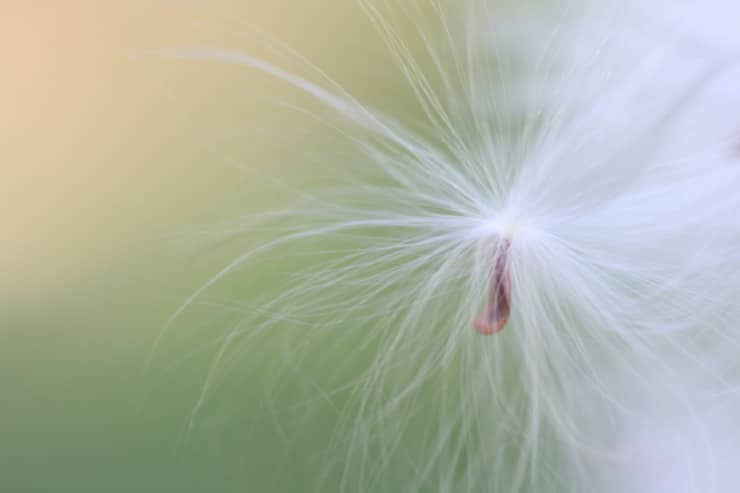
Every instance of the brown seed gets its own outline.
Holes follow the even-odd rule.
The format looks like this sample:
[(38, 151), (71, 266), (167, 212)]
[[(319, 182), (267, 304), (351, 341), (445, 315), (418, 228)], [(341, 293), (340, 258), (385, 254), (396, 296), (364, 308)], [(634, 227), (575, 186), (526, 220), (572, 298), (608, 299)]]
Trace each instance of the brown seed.
[(489, 301), (487, 307), (476, 319), (473, 325), (478, 332), (485, 335), (491, 335), (500, 332), (504, 328), (508, 321), (511, 309), (511, 279), (508, 266), (509, 260), (510, 240), (504, 238), (497, 248), (494, 265), (492, 269), (489, 291)]

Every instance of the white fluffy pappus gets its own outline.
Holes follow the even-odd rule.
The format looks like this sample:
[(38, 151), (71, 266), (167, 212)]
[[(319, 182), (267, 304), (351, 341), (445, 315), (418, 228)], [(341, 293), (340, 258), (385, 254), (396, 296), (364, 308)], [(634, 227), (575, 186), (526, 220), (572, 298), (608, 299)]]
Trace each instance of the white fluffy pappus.
[[(316, 115), (352, 145), (355, 153), (336, 164), (339, 184), (328, 190), (295, 190), (299, 205), (267, 218), (274, 237), (246, 251), (199, 289), (173, 316), (172, 322), (214, 284), (237, 270), (285, 254), (284, 247), (303, 252), (300, 262), (281, 288), (248, 300), (253, 309), (226, 339), (214, 367), (215, 376), (226, 354), (256, 354), (266, 339), (290, 331), (291, 358), (303, 362), (312, 359), (338, 371), (350, 361), (363, 368), (339, 389), (331, 378), (316, 384), (339, 411), (336, 438), (327, 457), (327, 471), (340, 470), (337, 484), (327, 485), (317, 471), (316, 487), (322, 490), (434, 492), (594, 491), (601, 476), (593, 459), (613, 453), (595, 428), (616, 426), (609, 416), (636, 410), (615, 380), (659, 385), (678, 366), (710, 371), (716, 389), (731, 389), (737, 374), (727, 348), (737, 348), (737, 297), (740, 292), (740, 110), (740, 60), (731, 35), (718, 36), (697, 51), (687, 48), (686, 24), (669, 30), (642, 6), (603, 2), (568, 4), (555, 19), (514, 15), (480, 0), (443, 5), (433, 0), (396, 5), (362, 0), (361, 4), (396, 59), (424, 114), (424, 121), (407, 122), (363, 105), (317, 68), (306, 63), (306, 74), (295, 74), (248, 55), (216, 50), (183, 51), (182, 56), (238, 64), (270, 74), (319, 100), (332, 114)], [(675, 386), (671, 395), (689, 411), (696, 400), (686, 386)], [(498, 24), (531, 22), (535, 29), (508, 28), (504, 41), (496, 38)], [(402, 36), (399, 18), (416, 28)], [(210, 377), (201, 400), (210, 393)]]

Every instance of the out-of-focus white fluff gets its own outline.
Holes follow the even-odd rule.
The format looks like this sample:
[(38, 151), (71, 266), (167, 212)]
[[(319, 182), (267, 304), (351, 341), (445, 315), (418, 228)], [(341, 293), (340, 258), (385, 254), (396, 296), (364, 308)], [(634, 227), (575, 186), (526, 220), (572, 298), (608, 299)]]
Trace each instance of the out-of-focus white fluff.
[(598, 478), (593, 490), (605, 493), (631, 491), (643, 493), (731, 493), (736, 491), (740, 475), (737, 466), (740, 462), (740, 430), (736, 421), (740, 404), (736, 390), (718, 384), (716, 378), (708, 377), (708, 369), (727, 375), (726, 369), (712, 368), (715, 360), (722, 360), (722, 355), (714, 353), (710, 359), (704, 354), (703, 368), (692, 367), (674, 368), (672, 372), (658, 377), (654, 375), (637, 385), (615, 375), (613, 385), (622, 391), (621, 408), (610, 413), (612, 420), (609, 427), (599, 420), (592, 421), (594, 436), (601, 435), (603, 447), (600, 452), (592, 454), (592, 462)]
[[(290, 243), (321, 256), (307, 256), (304, 270), (280, 292), (267, 292), (228, 342), (256, 352), (255, 342), (296, 319), (307, 325), (302, 338), (334, 338), (374, 349), (376, 355), (356, 383), (343, 429), (344, 479), (338, 488), (347, 491), (579, 491), (592, 492), (601, 476), (593, 456), (613, 454), (592, 423), (603, 415), (602, 432), (619, 426), (619, 417), (629, 406), (615, 380), (657, 384), (675, 368), (711, 368), (717, 391), (735, 384), (734, 362), (724, 352), (738, 349), (738, 296), (740, 292), (740, 161), (734, 141), (740, 128), (740, 38), (712, 2), (678, 2), (697, 15), (678, 14), (678, 3), (641, 5), (597, 1), (560, 4), (552, 17), (514, 16), (483, 1), (471, 0), (444, 7), (435, 2), (410, 2), (396, 8), (360, 1), (394, 54), (425, 115), (424, 124), (404, 125), (402, 115), (388, 116), (364, 106), (314, 67), (299, 76), (246, 55), (217, 51), (190, 52), (186, 55), (240, 64), (270, 73), (316, 98), (335, 113), (331, 124), (355, 146), (356, 155), (340, 164), (344, 178), (338, 192), (300, 191), (308, 200), (274, 221), (283, 230), (272, 240), (244, 253), (192, 298), (235, 269)], [(511, 240), (512, 314), (508, 329), (494, 338), (481, 338), (470, 326), (485, 299), (500, 240)], [(413, 36), (423, 47), (414, 52), (391, 21), (400, 11), (418, 27)], [(689, 387), (677, 386), (672, 395), (688, 413), (696, 403)]]
[(712, 0), (705, 2), (694, 0), (653, 0), (646, 2), (635, 2), (639, 14), (649, 20), (655, 28), (670, 32), (675, 36), (682, 38), (687, 46), (694, 45), (694, 49), (717, 55), (737, 56), (740, 48), (740, 32), (737, 28), (737, 20), (740, 16), (740, 4), (732, 0)]

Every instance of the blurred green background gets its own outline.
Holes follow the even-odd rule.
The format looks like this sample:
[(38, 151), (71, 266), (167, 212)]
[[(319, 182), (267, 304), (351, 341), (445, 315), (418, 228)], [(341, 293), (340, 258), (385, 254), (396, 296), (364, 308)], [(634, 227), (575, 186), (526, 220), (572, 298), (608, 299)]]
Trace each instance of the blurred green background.
[[(267, 376), (248, 371), (230, 387), (219, 390), (216, 417), (188, 435), (186, 427), (214, 354), (213, 340), (239, 315), (214, 305), (194, 308), (181, 319), (151, 366), (146, 365), (157, 335), (180, 302), (244, 247), (238, 242), (218, 242), (220, 236), (199, 232), (202, 228), (285, 204), (288, 198), (265, 187), (262, 177), (286, 175), (317, 179), (315, 170), (299, 162), (300, 142), (315, 142), (316, 123), (274, 105), (274, 100), (295, 100), (295, 90), (247, 69), (164, 57), (158, 51), (207, 47), (231, 49), (274, 58), (258, 34), (261, 30), (297, 49), (370, 104), (399, 104), (389, 99), (401, 85), (383, 65), (390, 62), (366, 18), (351, 1), (333, 0), (305, 2), (279, 0), (156, 2), (9, 1), (0, 10), (1, 109), (0, 122), (0, 219), (4, 227), (0, 250), (0, 491), (305, 491), (317, 468), (314, 437), (326, 437), (335, 425), (331, 418), (312, 423), (299, 447), (286, 447), (271, 424), (276, 412), (255, 413)], [(245, 290), (267, 287), (272, 280), (264, 271), (247, 282), (235, 275), (208, 294), (210, 300), (227, 302), (247, 297)]]

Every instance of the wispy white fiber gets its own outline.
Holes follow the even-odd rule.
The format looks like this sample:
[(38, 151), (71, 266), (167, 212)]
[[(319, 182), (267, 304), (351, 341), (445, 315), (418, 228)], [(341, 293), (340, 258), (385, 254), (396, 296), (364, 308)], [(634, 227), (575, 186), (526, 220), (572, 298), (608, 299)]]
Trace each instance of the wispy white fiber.
[[(341, 417), (327, 467), (342, 478), (338, 485), (316, 484), (322, 491), (557, 492), (603, 492), (597, 459), (618, 453), (602, 439), (641, 407), (624, 396), (625, 383), (662, 385), (676, 368), (690, 376), (696, 368), (720, 395), (738, 384), (733, 354), (738, 354), (740, 271), (740, 36), (732, 17), (734, 2), (559, 2), (541, 8), (499, 7), (483, 0), (385, 2), (359, 1), (416, 97), (421, 118), (411, 121), (401, 112), (387, 115), (363, 104), (306, 61), (304, 73), (295, 73), (249, 55), (217, 50), (190, 50), (181, 56), (235, 64), (269, 74), (326, 106), (327, 131), (338, 132), (354, 149), (352, 156), (333, 162), (339, 176), (331, 190), (295, 190), (301, 201), (268, 221), (276, 236), (239, 256), (192, 297), (177, 315), (224, 275), (249, 275), (249, 267), (289, 251), (302, 251), (301, 261), (282, 286), (249, 301), (251, 309), (224, 348), (245, 358), (260, 352), (263, 341), (288, 330), (299, 358), (341, 368), (353, 361), (363, 369), (348, 385), (350, 396), (337, 405)], [(472, 324), (490, 302), (498, 265), (505, 265), (510, 284), (511, 311), (503, 332), (489, 337), (478, 334)], [(660, 430), (626, 429), (624, 438), (669, 447), (684, 425), (671, 417)], [(694, 385), (660, 389), (681, 406), (674, 416), (705, 415)], [(646, 484), (618, 491), (668, 492)], [(646, 466), (652, 475), (668, 474), (664, 463)], [(332, 400), (334, 389), (325, 381), (326, 399)], [(715, 426), (739, 426), (728, 419)]]

